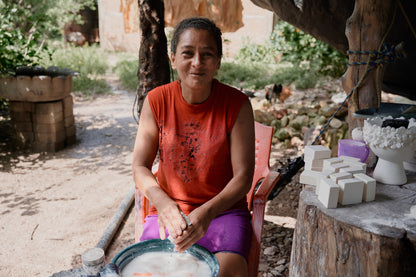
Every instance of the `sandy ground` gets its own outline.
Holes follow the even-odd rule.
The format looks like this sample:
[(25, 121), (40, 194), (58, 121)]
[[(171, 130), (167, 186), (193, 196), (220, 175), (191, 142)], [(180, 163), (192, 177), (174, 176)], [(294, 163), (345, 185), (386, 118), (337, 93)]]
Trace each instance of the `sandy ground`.
[[(134, 94), (123, 92), (115, 95), (100, 97), (92, 101), (75, 101), (74, 112), (77, 130), (77, 143), (54, 154), (28, 154), (6, 151), (4, 142), (0, 154), (0, 246), (0, 276), (50, 276), (54, 273), (80, 266), (80, 255), (86, 250), (96, 245), (121, 202), (133, 184), (131, 173), (132, 150), (137, 125), (133, 117)], [(134, 234), (133, 215), (125, 222), (127, 233), (123, 235), (134, 243)], [(119, 249), (113, 245), (113, 253)]]
[[(11, 144), (6, 133), (9, 129), (0, 121), (0, 264), (0, 276), (48, 276), (66, 274), (69, 270), (81, 267), (81, 254), (88, 249), (96, 246), (122, 201), (133, 185), (131, 171), (132, 151), (137, 125), (133, 115), (135, 94), (120, 90), (114, 87), (115, 95), (99, 97), (93, 100), (86, 101), (76, 98), (74, 102), (74, 113), (77, 130), (77, 143), (54, 154), (33, 154), (12, 150)], [(265, 243), (264, 247), (270, 245), (270, 237), (275, 235), (277, 227), (281, 229), (290, 237), (293, 232), (295, 221), (297, 198), (299, 191), (294, 181), (293, 187), (289, 186), (276, 198), (268, 203), (268, 211), (264, 223), (270, 225), (264, 230)], [(110, 262), (114, 256), (126, 247), (134, 243), (134, 212), (130, 210), (106, 251), (106, 262)], [(285, 161), (289, 157), (293, 158), (299, 155), (299, 151), (273, 147), (271, 155), (271, 166), (276, 170), (277, 161)], [(291, 244), (285, 244), (283, 252), (269, 257), (261, 255), (261, 272), (270, 272), (273, 266), (267, 265), (266, 261), (284, 258), (289, 262)], [(283, 275), (287, 275), (287, 269)]]

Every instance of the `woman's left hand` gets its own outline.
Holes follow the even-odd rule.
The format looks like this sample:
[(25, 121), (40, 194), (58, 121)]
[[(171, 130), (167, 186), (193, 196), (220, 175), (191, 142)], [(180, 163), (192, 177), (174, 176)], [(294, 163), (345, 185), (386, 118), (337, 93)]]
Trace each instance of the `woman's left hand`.
[(174, 241), (175, 245), (176, 245), (175, 249), (179, 252), (183, 252), (199, 240), (204, 236), (207, 230), (212, 219), (205, 210), (202, 206), (192, 211), (188, 216), (191, 223), (183, 232), (182, 235), (178, 236)]

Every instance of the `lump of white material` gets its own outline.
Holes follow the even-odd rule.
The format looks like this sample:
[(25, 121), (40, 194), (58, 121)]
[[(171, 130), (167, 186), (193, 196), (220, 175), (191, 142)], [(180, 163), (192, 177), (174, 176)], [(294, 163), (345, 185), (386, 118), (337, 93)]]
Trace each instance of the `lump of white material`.
[(351, 134), (352, 138), (352, 139), (357, 140), (363, 141), (364, 140), (363, 137), (363, 128), (361, 127), (357, 127), (353, 129)]
[(389, 126), (385, 127), (381, 127), (382, 123), (385, 119), (392, 119), (392, 116), (382, 118), (378, 117), (364, 120), (363, 135), (364, 141), (370, 146), (380, 148), (398, 149), (409, 144), (415, 144), (416, 130), (415, 121), (412, 117), (409, 121), (409, 125), (408, 128), (403, 127), (397, 128), (393, 128)]

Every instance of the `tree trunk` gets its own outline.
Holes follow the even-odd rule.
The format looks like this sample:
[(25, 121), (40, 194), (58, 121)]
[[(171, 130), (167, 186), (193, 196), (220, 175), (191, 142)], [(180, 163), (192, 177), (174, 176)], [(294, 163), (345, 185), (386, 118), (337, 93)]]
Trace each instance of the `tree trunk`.
[[(379, 51), (380, 46), (387, 31), (392, 13), (391, 4), (391, 0), (356, 0), (353, 13), (346, 23), (346, 34), (349, 44), (349, 51)], [(348, 121), (350, 130), (350, 134), (354, 128), (363, 126), (363, 121), (353, 118), (353, 113), (358, 110), (377, 107), (379, 106), (384, 69), (375, 66), (362, 81), (358, 88), (354, 92), (350, 98), (348, 103), (349, 111)], [(360, 65), (350, 65), (342, 79), (343, 88), (348, 95), (354, 87), (363, 77), (363, 76), (370, 67), (365, 64)], [(369, 60), (374, 61), (377, 56), (366, 54), (349, 54), (349, 63), (367, 63)]]
[(314, 192), (308, 189), (302, 191), (300, 195), (298, 213), (292, 246), (290, 270), (289, 276), (370, 276), (375, 277), (388, 276), (393, 277), (416, 276), (416, 220), (409, 216), (410, 209), (416, 196), (416, 184), (414, 180), (403, 186), (393, 186), (377, 184), (377, 192), (375, 201), (352, 205), (339, 206), (335, 209), (326, 209), (320, 202)]
[(164, 31), (164, 4), (163, 0), (138, 0), (141, 34), (141, 40), (139, 52), (139, 67), (137, 75), (138, 75), (139, 83), (137, 90), (137, 95), (138, 99), (137, 106), (137, 112), (139, 117), (143, 103), (143, 102), (149, 91), (158, 86), (168, 83), (170, 80), (170, 73), (169, 60), (167, 52), (167, 40)]

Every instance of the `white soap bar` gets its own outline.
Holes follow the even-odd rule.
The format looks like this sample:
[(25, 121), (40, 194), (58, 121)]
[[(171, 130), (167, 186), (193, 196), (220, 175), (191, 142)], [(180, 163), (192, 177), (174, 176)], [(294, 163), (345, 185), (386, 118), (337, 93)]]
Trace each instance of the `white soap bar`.
[(349, 165), (353, 167), (359, 167), (365, 171), (366, 171), (366, 166), (368, 166), (364, 163), (360, 162), (344, 161), (343, 161), (344, 163)]
[(305, 170), (300, 174), (299, 181), (300, 183), (305, 184), (316, 186), (317, 183), (320, 177), (319, 171)]
[(353, 177), (353, 175), (351, 173), (347, 172), (337, 172), (339, 173), (334, 173), (330, 175), (329, 174), (329, 178), (336, 182), (336, 184), (339, 180), (344, 179), (348, 179)]
[(305, 164), (304, 167), (305, 170), (308, 170), (319, 171), (319, 172), (323, 170), (323, 168), (321, 167), (312, 167), (311, 165)]
[[(329, 178), (330, 175), (334, 173), (333, 171), (329, 170), (322, 170), (324, 171), (320, 172), (320, 178), (323, 179)], [(318, 196), (320, 181), (320, 180), (316, 183), (316, 187), (315, 192)]]
[(320, 159), (306, 160), (305, 158), (304, 163), (305, 161), (305, 166), (316, 167), (322, 167), (323, 165), (323, 163), (324, 159)]
[(364, 182), (356, 178), (352, 178), (350, 179), (342, 179), (338, 181), (338, 186), (339, 184), (340, 190), (339, 203), (343, 205), (356, 204), (357, 204), (362, 202), (362, 198), (364, 186)]
[(331, 154), (331, 150), (328, 148), (321, 145), (308, 145), (304, 147), (304, 160), (324, 159), (329, 158), (330, 158)]
[(319, 183), (319, 179), (322, 178), (326, 178), (333, 172), (331, 171), (321, 171), (323, 172), (318, 171), (308, 170), (304, 170), (300, 175), (299, 183), (306, 184), (315, 186)]
[(340, 187), (332, 180), (328, 178), (321, 179), (319, 185), (318, 200), (327, 208), (336, 208), (337, 206), (338, 201), (340, 192)]
[(335, 164), (330, 164), (324, 167), (323, 166), (323, 170), (331, 170), (336, 173), (340, 172), (340, 169), (343, 168), (349, 167), (349, 165), (348, 164), (340, 163), (333, 163)]
[(347, 166), (349, 167), (340, 168), (340, 172), (347, 172), (352, 174), (356, 174), (360, 173), (365, 174), (365, 169), (361, 168), (363, 167), (359, 167)]
[(323, 162), (323, 167), (325, 167), (332, 164), (344, 162), (343, 161), (341, 158), (335, 157), (333, 158), (325, 159)]
[(361, 160), (359, 158), (347, 156), (341, 155), (343, 156), (340, 156), (338, 157), (344, 161), (355, 162), (361, 162)]
[(364, 187), (362, 200), (367, 202), (375, 200), (376, 188), (376, 180), (373, 178), (365, 174), (360, 173), (358, 174), (354, 174), (354, 177), (363, 181), (364, 183)]

